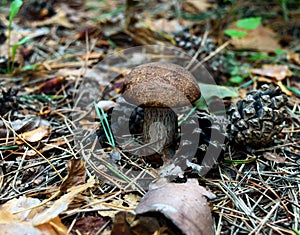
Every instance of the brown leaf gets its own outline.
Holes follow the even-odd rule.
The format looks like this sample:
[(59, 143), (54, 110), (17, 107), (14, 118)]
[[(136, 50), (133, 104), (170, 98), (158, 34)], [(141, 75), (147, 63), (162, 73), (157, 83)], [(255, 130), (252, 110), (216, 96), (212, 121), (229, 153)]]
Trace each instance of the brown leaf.
[(56, 14), (49, 18), (45, 20), (41, 21), (36, 21), (31, 24), (34, 28), (41, 26), (52, 25), (61, 26), (66, 28), (70, 28), (71, 29), (75, 27), (72, 23), (70, 23), (67, 17), (67, 16), (66, 12), (62, 10), (58, 10)]
[(300, 65), (300, 54), (298, 53), (294, 53), (292, 52), (287, 55), (288, 59), (292, 61), (294, 63), (298, 65)]
[(43, 224), (35, 226), (32, 222), (32, 218), (43, 212), (44, 208), (43, 206), (37, 207), (39, 208), (29, 209), (40, 204), (40, 200), (35, 198), (20, 197), (20, 198), (11, 200), (4, 204), (0, 208), (0, 228), (1, 234), (28, 234), (59, 235), (63, 235), (67, 234), (67, 229), (62, 223), (59, 217), (57, 216), (51, 219)]
[(73, 234), (96, 234), (102, 227), (106, 222), (106, 220), (99, 216), (88, 216), (80, 218), (79, 218), (74, 225), (72, 229)]
[[(53, 149), (54, 148), (58, 147), (62, 145), (66, 144), (66, 140), (64, 138), (61, 138), (57, 139), (57, 141), (48, 143), (44, 146), (41, 148), (39, 150), (40, 153), (43, 153)], [(31, 157), (36, 155), (38, 153), (32, 149), (31, 149), (26, 152), (26, 155)]]
[(127, 213), (123, 211), (116, 213), (114, 220), (113, 225), (113, 227), (111, 233), (111, 235), (130, 235), (132, 234), (130, 230), (130, 226), (126, 218)]
[(206, 200), (205, 196), (213, 197), (213, 194), (209, 192), (204, 188), (198, 185), (198, 181), (189, 181), (183, 184), (159, 182), (150, 189), (141, 200), (135, 211), (137, 215), (142, 215), (149, 212), (160, 212), (181, 230), (185, 234), (199, 234), (208, 235), (213, 234), (211, 211)]
[(196, 14), (200, 12), (203, 12), (209, 9), (215, 8), (215, 6), (207, 1), (208, 0), (184, 0), (186, 1), (182, 1), (184, 11), (186, 11), (193, 14)]
[(42, 233), (29, 222), (21, 221), (20, 221), (16, 215), (13, 215), (7, 211), (0, 210), (0, 228), (1, 234), (12, 235), (18, 234), (19, 235), (28, 235), (26, 234), (35, 235), (42, 235)]
[(245, 32), (248, 34), (240, 38), (236, 37), (232, 38), (231, 42), (234, 47), (238, 49), (250, 49), (260, 51), (272, 52), (276, 49), (280, 49), (281, 47), (277, 40), (276, 35), (274, 31), (261, 25), (256, 28), (257, 29), (250, 30), (246, 30), (239, 28), (234, 24), (229, 27), (229, 29), (234, 29)]
[(40, 213), (35, 215), (32, 220), (32, 223), (36, 226), (47, 223), (51, 220), (58, 216), (58, 215), (66, 210), (71, 202), (72, 202), (75, 196), (88, 188), (93, 186), (95, 182), (95, 178), (90, 178), (86, 184), (82, 185), (74, 186), (68, 190), (68, 193), (64, 195), (53, 203), (49, 208)]
[(160, 19), (153, 21), (155, 22), (150, 23), (153, 28), (158, 31), (161, 31), (169, 33), (176, 32), (182, 30), (183, 27), (182, 26), (177, 19), (169, 20), (162, 18)]
[(98, 107), (104, 109), (102, 110), (107, 111), (112, 108), (119, 106), (119, 104), (113, 101), (109, 100), (102, 100), (98, 102), (97, 105)]
[(68, 230), (65, 226), (61, 221), (61, 220), (58, 216), (50, 220), (47, 223), (36, 226), (43, 234), (44, 235), (66, 235)]
[(125, 202), (128, 204), (130, 205), (128, 206), (134, 206), (138, 205), (139, 202), (141, 198), (139, 195), (132, 193), (128, 193), (130, 194), (126, 194), (124, 197)]
[[(39, 199), (35, 198), (19, 197), (18, 199), (16, 198), (13, 199), (0, 206), (0, 210), (3, 210), (11, 212), (9, 213), (15, 213), (16, 217), (17, 215), (18, 220), (23, 221), (21, 220), (31, 219), (33, 215), (34, 215), (40, 211), (41, 209), (42, 208), (37, 209), (33, 209), (23, 210), (25, 209), (33, 207), (37, 205), (41, 202)], [(14, 212), (19, 212), (17, 213)]]
[(60, 187), (61, 192), (65, 192), (70, 188), (74, 186), (83, 184), (85, 183), (86, 175), (86, 170), (85, 161), (84, 163), (81, 159), (77, 159), (73, 158), (66, 163), (67, 171), (68, 169), (68, 174), (63, 181)]
[(144, 45), (155, 44), (162, 45), (166, 44), (166, 40), (167, 41), (164, 37), (164, 36), (159, 34), (149, 27), (139, 26), (140, 27), (132, 28), (129, 30), (124, 30), (126, 34), (131, 37), (135, 44), (136, 43), (138, 45)]
[(264, 154), (264, 158), (266, 158), (268, 160), (272, 161), (276, 163), (285, 163), (286, 158), (284, 157), (282, 157), (274, 153), (266, 152)]
[(59, 85), (64, 81), (64, 77), (57, 77), (53, 78), (40, 85), (39, 90), (42, 93), (47, 93), (51, 92)]
[(23, 138), (27, 141), (30, 142), (35, 142), (39, 141), (45, 137), (49, 135), (50, 131), (50, 128), (47, 126), (41, 126), (33, 130), (26, 132), (22, 133), (21, 136)]
[(251, 73), (256, 75), (268, 77), (276, 79), (278, 81), (280, 81), (292, 75), (291, 71), (289, 70), (288, 66), (284, 65), (269, 65), (265, 64), (267, 65), (263, 65), (261, 69), (251, 69)]

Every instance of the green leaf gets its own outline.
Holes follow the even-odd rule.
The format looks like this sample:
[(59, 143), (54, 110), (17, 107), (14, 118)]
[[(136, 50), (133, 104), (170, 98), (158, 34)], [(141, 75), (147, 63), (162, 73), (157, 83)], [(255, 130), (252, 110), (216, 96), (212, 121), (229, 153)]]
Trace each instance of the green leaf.
[(262, 18), (260, 17), (250, 17), (252, 18), (247, 18), (241, 19), (237, 21), (236, 25), (240, 28), (248, 30), (252, 30), (258, 27), (261, 23)]
[(23, 1), (21, 0), (14, 0), (10, 5), (10, 11), (9, 22), (12, 22), (13, 18), (15, 17), (23, 3)]
[(249, 56), (249, 60), (253, 61), (260, 60), (265, 60), (270, 58), (268, 54), (267, 53), (259, 52), (255, 52), (257, 53), (252, 53), (250, 57)]
[(247, 35), (247, 33), (239, 30), (232, 29), (228, 29), (224, 31), (226, 35), (230, 36), (231, 38), (238, 37), (240, 38), (246, 35)]
[(197, 100), (196, 100), (194, 104), (197, 108), (198, 110), (207, 111), (208, 109), (207, 103), (203, 96), (202, 96)]
[(240, 76), (234, 76), (230, 78), (229, 81), (231, 83), (237, 84), (241, 84), (242, 83), (244, 79)]
[(225, 86), (216, 85), (210, 84), (199, 83), (199, 85), (201, 92), (202, 95), (206, 101), (209, 101), (211, 97), (217, 96), (222, 99), (225, 98), (239, 97), (239, 92), (237, 87)]
[(32, 38), (26, 37), (25, 37), (22, 39), (17, 43), (13, 45), (12, 50), (12, 56), (14, 59), (16, 52), (16, 51), (19, 47), (19, 46), (24, 44), (30, 40)]
[(276, 55), (280, 55), (284, 54), (284, 51), (281, 49), (275, 49), (274, 51)]

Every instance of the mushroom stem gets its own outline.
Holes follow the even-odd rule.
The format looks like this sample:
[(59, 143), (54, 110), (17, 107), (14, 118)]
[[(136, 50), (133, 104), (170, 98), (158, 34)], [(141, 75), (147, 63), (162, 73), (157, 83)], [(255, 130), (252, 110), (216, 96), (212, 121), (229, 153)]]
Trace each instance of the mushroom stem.
[(173, 155), (175, 153), (176, 141), (178, 131), (177, 116), (173, 110), (169, 108), (145, 107), (144, 112), (143, 139), (146, 144), (150, 144), (150, 148), (149, 151), (153, 151), (148, 154), (158, 153), (165, 153), (169, 155)]

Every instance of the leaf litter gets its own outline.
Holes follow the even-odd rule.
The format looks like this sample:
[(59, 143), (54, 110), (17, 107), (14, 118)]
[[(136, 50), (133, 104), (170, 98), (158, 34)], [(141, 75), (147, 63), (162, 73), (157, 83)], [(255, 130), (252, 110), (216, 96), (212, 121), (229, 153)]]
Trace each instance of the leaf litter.
[[(1, 159), (0, 192), (1, 207), (0, 212), (0, 229), (8, 234), (64, 234), (70, 233), (107, 234), (142, 234), (143, 229), (151, 234), (170, 234), (170, 227), (179, 233), (178, 228), (188, 233), (183, 222), (172, 217), (166, 218), (160, 214), (141, 216), (134, 221), (134, 210), (148, 206), (154, 210), (163, 210), (152, 203), (143, 201), (143, 195), (146, 199), (152, 191), (131, 190), (111, 183), (105, 183), (100, 179), (92, 179), (95, 172), (80, 159), (73, 142), (72, 116), (74, 112), (71, 99), (76, 95), (76, 89), (86, 76), (95, 77), (100, 91), (98, 105), (104, 109), (114, 106), (115, 98), (121, 91), (119, 84), (122, 84), (122, 69), (111, 66), (106, 72), (118, 74), (117, 79), (110, 84), (99, 68), (93, 66), (111, 53), (123, 48), (152, 43), (168, 45), (174, 44), (172, 31), (188, 27), (192, 36), (204, 36), (205, 22), (198, 19), (195, 23), (190, 18), (199, 16), (199, 12), (204, 12), (203, 16), (212, 15), (210, 36), (218, 41), (226, 40), (216, 30), (218, 22), (212, 18), (220, 6), (204, 1), (189, 1), (181, 6), (164, 2), (160, 4), (141, 1), (139, 5), (129, 8), (134, 12), (130, 26), (126, 30), (121, 23), (126, 17), (124, 9), (127, 7), (120, 1), (89, 1), (85, 3), (78, 1), (77, 9), (69, 0), (63, 5), (55, 0), (55, 5), (45, 7), (48, 12), (39, 10), (34, 21), (24, 20), (25, 11), (16, 18), (16, 22), (13, 26), (14, 43), (20, 41), (23, 27), (29, 27), (36, 32), (30, 41), (19, 47), (15, 65), (22, 67), (38, 64), (38, 68), (8, 76), (1, 73), (0, 88), (1, 92), (12, 87), (18, 90), (18, 94), (7, 94), (3, 100), (0, 95), (1, 109), (1, 117), (11, 128), (7, 127), (2, 121), (0, 125), (0, 155)], [(243, 87), (225, 87), (223, 83), (216, 87), (205, 87), (205, 92), (210, 97), (214, 89), (219, 88), (225, 101), (243, 94), (262, 83), (270, 83), (288, 89), (290, 117), (275, 146), (256, 150), (250, 153), (241, 152), (230, 147), (225, 158), (232, 159), (231, 163), (221, 161), (204, 177), (197, 177), (199, 183), (216, 196), (208, 199), (207, 217), (212, 213), (213, 226), (216, 234), (293, 234), (299, 230), (299, 161), (300, 153), (299, 144), (300, 116), (299, 95), (299, 53), (291, 42), (285, 57), (273, 56), (273, 49), (283, 48), (278, 31), (270, 29), (276, 27), (268, 21), (264, 21), (264, 26), (260, 26), (236, 41), (231, 39), (232, 45), (237, 49), (267, 51), (271, 59), (267, 69), (265, 59), (258, 59), (251, 67), (251, 74), (247, 79), (248, 85)], [(167, 202), (188, 207), (192, 200), (184, 200), (177, 204), (175, 195), (182, 196), (180, 186), (189, 187), (189, 183), (174, 184), (173, 188), (164, 187), (153, 196), (161, 204), (166, 203), (161, 195), (174, 196)], [(217, 74), (227, 79), (231, 76), (221, 67), (231, 59), (226, 56)], [(209, 52), (207, 64), (223, 50)], [(1, 43), (1, 55), (6, 55), (7, 43)], [(194, 216), (188, 221), (201, 225), (199, 217)], [(134, 158), (136, 166), (149, 164)], [(252, 3), (245, 1), (241, 6), (255, 8)], [(45, 106), (50, 107), (48, 112), (41, 112)], [(236, 157), (242, 158), (245, 163), (238, 163)], [(7, 21), (1, 16), (0, 21), (6, 25)], [(21, 142), (17, 137), (12, 130), (22, 137)], [(177, 9), (177, 16), (169, 9)], [(229, 10), (230, 6), (225, 4), (223, 9)], [(110, 85), (109, 93), (103, 89)], [(242, 61), (246, 59), (242, 55), (238, 58)], [(179, 214), (186, 212), (178, 208)], [(279, 15), (275, 20), (281, 23)], [(110, 152), (109, 146), (103, 151)], [(201, 196), (203, 202), (207, 203), (205, 198)], [(286, 32), (291, 29), (281, 28)], [(36, 121), (41, 119), (45, 122)]]

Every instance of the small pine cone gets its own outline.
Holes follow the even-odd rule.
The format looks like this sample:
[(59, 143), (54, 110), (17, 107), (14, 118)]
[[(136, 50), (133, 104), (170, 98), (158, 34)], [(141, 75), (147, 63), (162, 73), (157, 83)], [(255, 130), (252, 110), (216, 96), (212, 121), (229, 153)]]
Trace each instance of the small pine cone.
[(202, 171), (206, 172), (205, 168), (209, 169), (213, 167), (217, 162), (220, 157), (222, 158), (226, 147), (225, 143), (228, 141), (225, 122), (227, 123), (227, 120), (223, 120), (222, 117), (204, 113), (198, 112), (196, 116), (197, 120), (195, 123), (195, 119), (188, 120), (182, 124), (190, 131), (183, 132), (180, 136), (184, 145), (182, 146), (177, 154), (179, 155), (190, 156), (189, 151), (193, 152), (195, 151), (194, 146), (197, 146), (196, 152), (194, 156), (196, 161), (194, 163), (203, 167)]
[[(218, 48), (211, 38), (207, 38), (203, 43), (203, 38), (195, 35), (193, 35), (186, 31), (183, 32), (179, 32), (174, 34), (174, 39), (176, 43), (176, 47), (177, 46), (181, 48), (190, 55), (194, 56), (197, 52), (199, 53), (197, 59), (200, 61), (211, 54), (212, 53)], [(219, 52), (213, 57), (207, 61), (203, 64), (207, 69), (213, 76), (213, 77), (217, 79), (216, 82), (220, 84), (219, 77), (220, 71), (224, 70), (224, 68), (223, 64), (226, 60), (223, 54), (223, 52)], [(200, 52), (198, 52), (199, 48), (200, 48)]]
[(245, 99), (238, 101), (236, 105), (231, 105), (228, 112), (228, 118), (229, 122), (228, 129), (230, 141), (244, 147), (257, 148), (264, 147), (272, 144), (277, 134), (279, 134), (283, 128), (287, 114), (285, 108), (287, 98), (285, 94), (283, 94), (279, 87), (272, 89), (267, 85), (263, 85), (260, 90), (255, 90), (248, 93)]

